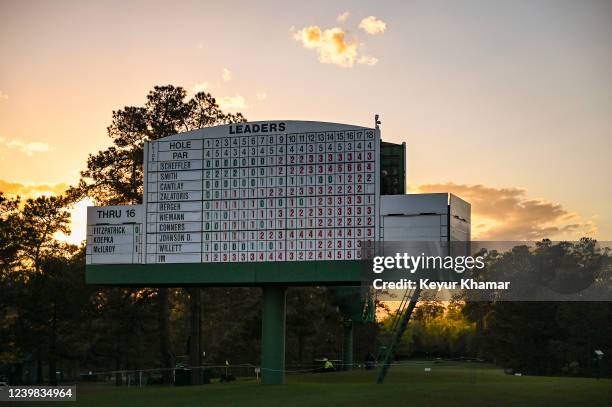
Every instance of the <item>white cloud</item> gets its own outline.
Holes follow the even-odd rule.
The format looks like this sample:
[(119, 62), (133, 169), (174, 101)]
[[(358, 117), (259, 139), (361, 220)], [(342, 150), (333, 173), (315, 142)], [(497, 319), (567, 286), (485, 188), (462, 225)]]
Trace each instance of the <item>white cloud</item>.
[(0, 101), (4, 100), (8, 100), (9, 98), (9, 96), (1, 91), (0, 92)]
[(196, 83), (192, 88), (192, 89), (194, 93), (205, 92), (209, 89), (210, 86), (208, 82), (204, 81), (205, 82)]
[(361, 64), (371, 66), (373, 66), (377, 64), (378, 63), (378, 59), (377, 58), (372, 56), (363, 55), (359, 58), (358, 63)]
[(265, 100), (267, 98), (267, 94), (265, 92), (261, 92), (256, 94), (256, 98), (261, 101)]
[(357, 43), (353, 41), (347, 41), (345, 31), (338, 27), (322, 30), (317, 26), (309, 26), (295, 32), (293, 36), (296, 41), (301, 42), (304, 47), (308, 49), (312, 49), (317, 50), (319, 62), (326, 64), (333, 64), (344, 67), (352, 67), (356, 60), (358, 52), (357, 47)]
[(383, 33), (386, 29), (386, 23), (380, 19), (374, 16), (370, 16), (361, 20), (359, 27), (368, 33), (374, 35), (379, 33)]
[(337, 21), (340, 22), (344, 22), (349, 18), (351, 13), (348, 11), (346, 11), (337, 16)]
[(224, 96), (217, 99), (217, 103), (219, 104), (220, 108), (224, 110), (231, 109), (247, 109), (251, 107), (251, 106), (247, 104), (246, 99), (242, 96), (237, 93), (233, 96)]
[(232, 75), (230, 70), (228, 68), (224, 68), (223, 70), (222, 77), (223, 81), (226, 82), (230, 81), (232, 79)]
[(8, 140), (0, 136), (0, 145), (4, 144), (5, 148), (17, 150), (27, 155), (27, 156), (31, 156), (36, 153), (43, 153), (51, 151), (52, 149), (50, 145), (46, 143), (42, 142), (25, 142), (18, 140)]

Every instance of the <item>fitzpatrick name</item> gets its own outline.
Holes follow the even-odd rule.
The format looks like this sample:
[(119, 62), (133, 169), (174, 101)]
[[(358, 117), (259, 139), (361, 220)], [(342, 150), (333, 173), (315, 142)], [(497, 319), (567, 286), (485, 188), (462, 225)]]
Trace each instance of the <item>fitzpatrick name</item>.
[(229, 126), (229, 134), (244, 134), (265, 133), (284, 132), (286, 129), (286, 125), (284, 122), (280, 122), (276, 123), (272, 122), (273, 123), (239, 124), (233, 124)]

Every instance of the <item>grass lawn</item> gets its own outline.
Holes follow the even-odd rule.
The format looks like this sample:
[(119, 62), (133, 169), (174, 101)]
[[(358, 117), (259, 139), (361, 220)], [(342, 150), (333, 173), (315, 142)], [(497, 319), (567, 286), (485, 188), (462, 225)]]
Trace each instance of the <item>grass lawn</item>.
[[(458, 363), (412, 362), (392, 367), (384, 385), (374, 385), (376, 372), (357, 371), (320, 374), (288, 375), (287, 384), (279, 386), (262, 386), (254, 380), (239, 380), (232, 383), (168, 388), (151, 386), (140, 388), (115, 387), (111, 384), (83, 384), (78, 386), (76, 406), (131, 406), (135, 407), (176, 406), (270, 406), (358, 406), (362, 407), (411, 405), (422, 406), (612, 406), (612, 379), (567, 378), (516, 376), (505, 375), (500, 369), (484, 364)], [(425, 372), (424, 367), (431, 367), (431, 372)]]

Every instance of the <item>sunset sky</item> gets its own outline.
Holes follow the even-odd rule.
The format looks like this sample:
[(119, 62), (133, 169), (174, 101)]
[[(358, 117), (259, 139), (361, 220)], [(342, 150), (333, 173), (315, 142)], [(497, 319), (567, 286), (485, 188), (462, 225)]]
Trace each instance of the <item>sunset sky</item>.
[[(25, 196), (60, 190), (77, 181), (88, 155), (110, 145), (106, 132), (113, 111), (128, 105), (141, 105), (154, 85), (175, 84), (193, 92), (204, 89), (212, 93), (229, 112), (241, 111), (249, 120), (287, 119), (327, 121), (372, 126), (375, 112), (381, 115), (383, 140), (408, 143), (408, 182), (412, 191), (455, 192), (473, 204), (475, 236), (482, 239), (536, 239), (544, 237), (572, 239), (587, 235), (612, 241), (612, 159), (612, 1), (539, 0), (493, 1), (320, 1), (296, 2), (178, 1), (165, 3), (126, 1), (0, 1), (0, 191)], [(74, 242), (84, 237), (83, 210), (76, 212)]]

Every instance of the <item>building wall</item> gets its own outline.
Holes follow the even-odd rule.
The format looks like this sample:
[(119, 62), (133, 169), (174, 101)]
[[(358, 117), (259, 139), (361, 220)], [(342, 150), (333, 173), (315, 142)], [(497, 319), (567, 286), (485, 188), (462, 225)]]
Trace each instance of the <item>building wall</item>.
[(446, 193), (437, 193), (433, 194), (381, 195), (381, 236), (383, 241), (469, 241), (471, 237), (471, 207), (469, 203), (454, 195)]

